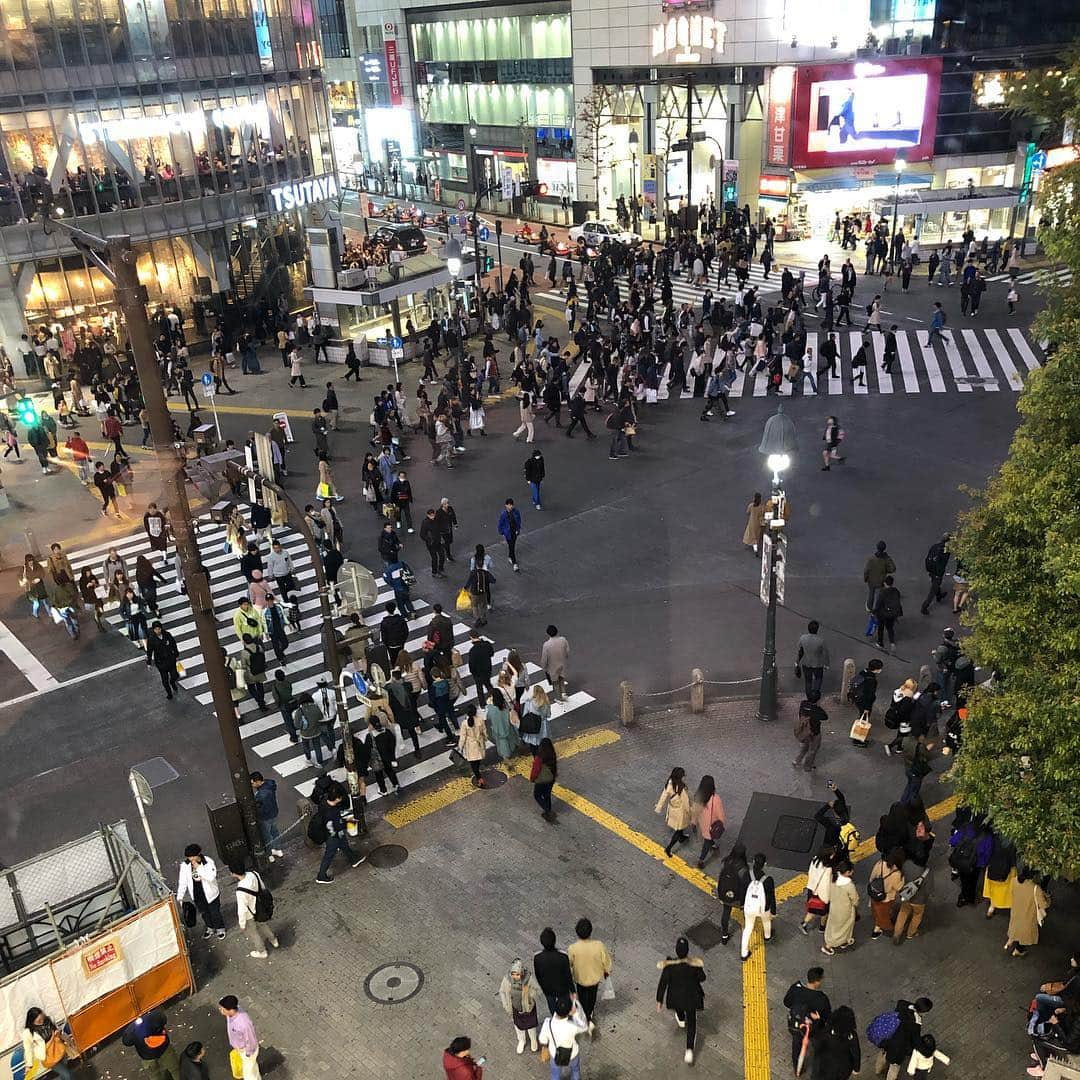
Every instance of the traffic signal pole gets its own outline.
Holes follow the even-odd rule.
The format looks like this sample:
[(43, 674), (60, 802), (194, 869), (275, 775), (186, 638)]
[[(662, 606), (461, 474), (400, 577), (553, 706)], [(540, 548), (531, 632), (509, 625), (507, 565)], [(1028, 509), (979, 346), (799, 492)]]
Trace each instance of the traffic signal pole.
[(203, 657), (226, 760), (248, 847), (258, 868), (264, 868), (267, 854), (263, 843), (235, 706), (231, 694), (233, 683), (225, 663), (224, 652), (219, 639), (208, 578), (202, 570), (188, 499), (183, 459), (173, 437), (173, 428), (145, 305), (145, 291), (138, 281), (136, 259), (129, 236), (114, 236), (104, 240), (59, 220), (47, 224), (60, 227), (113, 283), (118, 306), (122, 312), (149, 421), (165, 501)]

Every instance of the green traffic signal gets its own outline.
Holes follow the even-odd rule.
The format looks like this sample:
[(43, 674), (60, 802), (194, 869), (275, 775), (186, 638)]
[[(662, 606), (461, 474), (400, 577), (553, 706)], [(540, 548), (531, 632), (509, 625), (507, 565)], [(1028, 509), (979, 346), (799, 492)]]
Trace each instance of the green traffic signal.
[(33, 400), (27, 397), (22, 397), (17, 400), (16, 407), (16, 411), (19, 419), (25, 426), (30, 427), (34, 426), (38, 423), (39, 419), (37, 408)]

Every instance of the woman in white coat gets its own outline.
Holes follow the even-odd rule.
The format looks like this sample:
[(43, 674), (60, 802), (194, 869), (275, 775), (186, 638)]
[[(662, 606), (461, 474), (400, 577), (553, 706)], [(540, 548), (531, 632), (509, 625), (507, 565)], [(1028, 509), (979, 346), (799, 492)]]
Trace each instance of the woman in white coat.
[(832, 865), (836, 858), (835, 849), (827, 846), (821, 849), (811, 862), (807, 874), (805, 912), (800, 928), (802, 934), (807, 935), (815, 918), (819, 919), (819, 928), (824, 932), (827, 918), (831, 892), (832, 878)]
[(31, 1007), (27, 1013), (25, 1026), (22, 1033), (22, 1042), (26, 1077), (33, 1077), (47, 1073), (68, 1080), (72, 1075), (71, 1069), (66, 1063), (69, 1050), (63, 1031), (40, 1007)]
[(226, 934), (220, 907), (220, 893), (216, 878), (217, 870), (213, 860), (203, 854), (200, 845), (190, 844), (185, 848), (184, 861), (180, 864), (177, 894), (177, 899), (182, 905), (186, 902), (192, 904), (201, 916), (205, 925), (204, 940), (216, 936), (222, 940)]

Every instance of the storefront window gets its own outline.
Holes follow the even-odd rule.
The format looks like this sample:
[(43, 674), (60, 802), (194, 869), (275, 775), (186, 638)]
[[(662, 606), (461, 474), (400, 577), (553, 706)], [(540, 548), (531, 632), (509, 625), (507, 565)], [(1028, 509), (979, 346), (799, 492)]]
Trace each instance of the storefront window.
[(488, 17), (418, 24), (411, 28), (414, 60), (420, 62), (441, 61), (445, 62), (523, 59), (566, 58), (572, 56), (570, 14), (547, 15)]

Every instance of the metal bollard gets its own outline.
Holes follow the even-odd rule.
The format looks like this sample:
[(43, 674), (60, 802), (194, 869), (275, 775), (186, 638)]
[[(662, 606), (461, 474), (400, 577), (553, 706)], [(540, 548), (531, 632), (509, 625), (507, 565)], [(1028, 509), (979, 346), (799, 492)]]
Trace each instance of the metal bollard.
[(620, 721), (623, 727), (629, 727), (634, 725), (634, 712), (633, 691), (630, 683), (623, 680), (620, 684)]
[(690, 712), (699, 714), (704, 711), (704, 680), (702, 671), (698, 668), (693, 668), (691, 675), (690, 698)]
[(38, 542), (34, 533), (30, 528), (24, 528), (24, 534), (28, 553), (32, 554), (35, 558), (40, 560), (42, 554)]
[(846, 702), (849, 688), (854, 678), (856, 668), (855, 661), (851, 658), (846, 658), (843, 664), (841, 684), (837, 699), (841, 703)]

